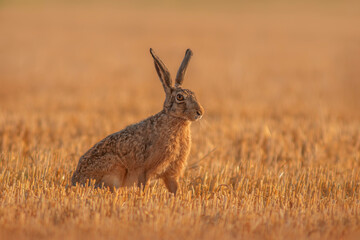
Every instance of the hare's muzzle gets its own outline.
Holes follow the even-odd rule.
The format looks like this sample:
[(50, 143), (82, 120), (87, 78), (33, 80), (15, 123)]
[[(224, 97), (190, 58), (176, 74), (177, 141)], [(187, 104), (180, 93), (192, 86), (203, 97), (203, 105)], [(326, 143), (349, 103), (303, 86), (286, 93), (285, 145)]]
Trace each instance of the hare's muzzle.
[(204, 109), (201, 107), (197, 110), (196, 111), (195, 120), (200, 120), (202, 117), (204, 113)]

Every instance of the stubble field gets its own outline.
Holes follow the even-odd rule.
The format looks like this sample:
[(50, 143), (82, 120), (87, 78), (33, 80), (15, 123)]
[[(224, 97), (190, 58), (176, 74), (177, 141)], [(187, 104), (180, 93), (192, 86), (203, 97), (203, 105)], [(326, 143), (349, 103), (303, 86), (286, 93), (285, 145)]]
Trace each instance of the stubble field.
[[(230, 1), (220, 5), (212, 1), (195, 4), (175, 2), (168, 4), (157, 0), (153, 5), (142, 2), (130, 5), (111, 2), (86, 4), (82, 1), (47, 4), (21, 2), (0, 4), (0, 239), (192, 239), (357, 239), (360, 235), (360, 30), (360, 5), (354, 2), (338, 3), (298, 4), (261, 2), (241, 4)], [(191, 125), (193, 143), (189, 162), (176, 197), (169, 194), (161, 181), (153, 180), (142, 193), (137, 189), (121, 189), (113, 193), (104, 189), (67, 187), (80, 156), (95, 143), (108, 135), (161, 110), (164, 96), (161, 84), (157, 77), (149, 51), (152, 46), (174, 75), (187, 48), (191, 48), (194, 54), (183, 86), (194, 91), (205, 110), (204, 119)]]

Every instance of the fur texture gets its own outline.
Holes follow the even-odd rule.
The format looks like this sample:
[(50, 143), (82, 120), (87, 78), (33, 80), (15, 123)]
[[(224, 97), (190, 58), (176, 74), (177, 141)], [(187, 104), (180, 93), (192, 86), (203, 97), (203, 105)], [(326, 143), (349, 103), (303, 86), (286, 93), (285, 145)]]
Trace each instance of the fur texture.
[(163, 110), (156, 114), (138, 123), (131, 125), (120, 131), (112, 134), (108, 136), (96, 144), (83, 155), (80, 159), (77, 167), (72, 177), (72, 184), (85, 184), (90, 180), (94, 180), (97, 187), (106, 186), (104, 187), (116, 188), (135, 185), (144, 187), (149, 179), (155, 177), (162, 178), (168, 190), (175, 194), (178, 187), (178, 181), (184, 169), (191, 147), (191, 140), (190, 125), (192, 121), (200, 120), (204, 112), (202, 106), (198, 102), (193, 92), (187, 89), (181, 88), (188, 63), (192, 55), (190, 48), (186, 51), (184, 59), (178, 71), (175, 81), (175, 85), (173, 88), (170, 74), (165, 65), (154, 52), (150, 48), (150, 52), (154, 60), (155, 68), (162, 83), (166, 96)]

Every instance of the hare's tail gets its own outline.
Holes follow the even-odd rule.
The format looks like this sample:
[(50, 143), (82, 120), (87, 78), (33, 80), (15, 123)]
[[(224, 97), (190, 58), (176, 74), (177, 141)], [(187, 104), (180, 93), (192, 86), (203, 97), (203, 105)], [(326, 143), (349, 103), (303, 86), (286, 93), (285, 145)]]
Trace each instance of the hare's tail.
[(80, 179), (79, 178), (77, 171), (75, 169), (75, 171), (72, 176), (71, 180), (71, 184), (72, 186), (76, 186), (76, 183), (78, 183)]

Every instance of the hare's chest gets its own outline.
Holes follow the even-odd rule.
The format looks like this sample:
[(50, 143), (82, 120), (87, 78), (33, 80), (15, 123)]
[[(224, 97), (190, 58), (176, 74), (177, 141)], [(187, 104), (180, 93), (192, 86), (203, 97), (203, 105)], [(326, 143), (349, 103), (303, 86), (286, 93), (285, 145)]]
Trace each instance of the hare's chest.
[(180, 140), (179, 138), (178, 154), (177, 158), (182, 158), (185, 157), (186, 159), (190, 151), (191, 147), (191, 137), (190, 130), (189, 128), (187, 132), (186, 130), (186, 134), (185, 132)]
[(169, 139), (169, 156), (171, 156), (172, 160), (177, 160), (175, 159), (185, 154), (190, 151), (191, 145), (191, 140), (190, 129), (185, 129), (185, 130), (180, 133), (182, 134), (174, 135), (172, 139)]
[(151, 153), (147, 162), (149, 164), (148, 169), (155, 174), (159, 175), (167, 169), (172, 162), (179, 161), (185, 161), (188, 156), (191, 147), (191, 143), (190, 132), (186, 131), (180, 135), (164, 136), (151, 148)]
[(176, 158), (184, 152), (184, 149), (187, 149), (189, 144), (188, 138), (186, 137), (185, 139), (184, 135), (180, 136), (175, 136), (164, 141), (164, 145), (161, 147), (163, 150), (162, 155), (165, 161), (171, 162), (172, 161), (176, 160)]

